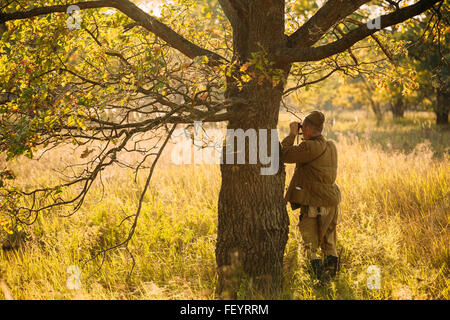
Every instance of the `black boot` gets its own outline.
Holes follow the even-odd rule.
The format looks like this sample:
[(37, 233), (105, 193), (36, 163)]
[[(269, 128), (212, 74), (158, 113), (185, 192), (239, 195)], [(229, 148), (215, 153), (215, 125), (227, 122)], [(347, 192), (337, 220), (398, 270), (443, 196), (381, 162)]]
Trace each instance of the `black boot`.
[(314, 260), (310, 260), (310, 271), (309, 269), (312, 278), (315, 278), (321, 281), (322, 281), (323, 277), (323, 272), (324, 272), (322, 260), (320, 259), (312, 259)]
[(326, 255), (324, 258), (323, 266), (324, 270), (324, 274), (326, 279), (330, 279), (336, 276), (338, 267), (338, 257), (330, 255)]

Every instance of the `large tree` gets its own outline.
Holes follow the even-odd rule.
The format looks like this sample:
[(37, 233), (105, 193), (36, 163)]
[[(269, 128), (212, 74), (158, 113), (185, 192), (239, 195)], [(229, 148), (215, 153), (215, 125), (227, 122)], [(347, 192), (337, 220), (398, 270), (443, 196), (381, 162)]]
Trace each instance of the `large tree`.
[[(129, 236), (114, 247), (127, 246), (137, 224), (143, 198), (158, 159), (176, 125), (190, 123), (194, 120), (217, 122), (225, 120), (228, 129), (276, 129), (283, 95), (302, 87), (325, 79), (336, 71), (349, 72), (367, 64), (357, 56), (357, 50), (367, 50), (367, 45), (359, 48), (355, 44), (369, 38), (372, 49), (381, 42), (373, 35), (380, 30), (399, 23), (433, 8), (440, 0), (396, 1), (380, 1), (371, 3), (383, 7), (385, 14), (370, 23), (364, 5), (370, 2), (366, 0), (329, 0), (318, 6), (316, 1), (256, 0), (219, 0), (221, 12), (203, 11), (200, 17), (194, 1), (175, 1), (176, 5), (168, 5), (158, 19), (129, 0), (102, 0), (73, 3), (67, 0), (41, 1), (1, 0), (0, 19), (2, 39), (0, 148), (11, 158), (24, 154), (32, 157), (39, 147), (46, 150), (63, 143), (71, 143), (84, 149), (82, 156), (87, 162), (71, 166), (67, 181), (59, 185), (26, 190), (9, 187), (3, 189), (2, 208), (24, 223), (32, 223), (40, 212), (62, 205), (73, 205), (74, 212), (81, 206), (91, 186), (106, 167), (116, 164), (140, 170), (148, 168), (150, 172), (136, 211), (125, 218), (131, 222)], [(289, 221), (283, 197), (285, 174), (283, 165), (275, 175), (261, 175), (260, 170), (263, 165), (258, 160), (257, 164), (221, 164), (222, 184), (218, 201), (218, 230), (216, 257), (220, 286), (232, 296), (242, 279), (248, 278), (256, 289), (268, 293), (276, 291), (282, 283), (283, 255), (288, 236)], [(84, 12), (80, 30), (69, 30), (66, 26), (68, 5), (75, 5)], [(142, 160), (132, 164), (119, 156), (125, 152), (135, 152)], [(76, 197), (66, 198), (64, 188), (78, 188)], [(287, 89), (291, 77), (295, 75), (296, 85)]]

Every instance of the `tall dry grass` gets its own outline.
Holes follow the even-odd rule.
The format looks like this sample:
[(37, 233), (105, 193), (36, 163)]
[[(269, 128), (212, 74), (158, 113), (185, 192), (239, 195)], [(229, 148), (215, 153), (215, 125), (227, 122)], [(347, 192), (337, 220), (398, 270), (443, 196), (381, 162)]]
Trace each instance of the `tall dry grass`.
[[(450, 179), (448, 143), (450, 136), (448, 128), (436, 128), (431, 124), (429, 116), (411, 114), (403, 121), (386, 120), (380, 127), (375, 127), (375, 121), (361, 116), (357, 119), (350, 113), (329, 115), (335, 118), (334, 125), (329, 124), (327, 135), (338, 141), (339, 161), (338, 183), (343, 192), (342, 211), (338, 228), (338, 246), (341, 257), (341, 269), (338, 277), (327, 286), (316, 286), (304, 268), (305, 257), (297, 227), (297, 213), (289, 211), (291, 223), (289, 239), (285, 255), (285, 288), (281, 298), (290, 299), (449, 299), (449, 203)], [(82, 209), (70, 218), (63, 217), (65, 210), (57, 210), (41, 215), (34, 225), (26, 230), (28, 240), (18, 250), (0, 251), (0, 277), (6, 281), (16, 299), (215, 299), (217, 280), (214, 251), (217, 227), (217, 201), (220, 184), (220, 173), (217, 165), (176, 166), (170, 163), (170, 156), (166, 154), (155, 175), (145, 201), (137, 231), (130, 246), (137, 266), (128, 281), (127, 276), (131, 266), (131, 259), (125, 250), (117, 250), (108, 255), (100, 271), (89, 277), (99, 265), (94, 262), (87, 264), (82, 270), (82, 289), (70, 291), (66, 285), (68, 265), (80, 265), (100, 248), (112, 245), (126, 236), (127, 225), (118, 226), (123, 217), (134, 212), (143, 183), (143, 178), (134, 183), (132, 172), (116, 168), (104, 173), (104, 194), (100, 183), (93, 188)], [(39, 162), (22, 159), (10, 165), (18, 176), (17, 182), (24, 186), (54, 184), (58, 180), (53, 170), (60, 162), (80, 155), (62, 152), (47, 155)], [(381, 269), (381, 289), (371, 291), (366, 284), (368, 277), (367, 269), (372, 264)], [(287, 131), (288, 117), (284, 116), (280, 124), (281, 133)], [(239, 297), (246, 298), (246, 289), (243, 284)], [(292, 174), (293, 166), (287, 166), (288, 176)]]

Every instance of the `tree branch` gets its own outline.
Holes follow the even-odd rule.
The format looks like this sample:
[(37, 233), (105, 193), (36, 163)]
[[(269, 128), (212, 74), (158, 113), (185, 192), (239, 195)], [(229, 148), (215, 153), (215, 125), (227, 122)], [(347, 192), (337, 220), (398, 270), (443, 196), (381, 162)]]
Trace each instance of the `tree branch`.
[[(391, 62), (394, 60), (392, 55), (389, 51), (389, 49), (385, 47), (375, 34), (372, 34), (371, 37), (378, 45), (383, 52), (386, 56)], [(363, 25), (363, 23), (357, 20), (349, 18), (348, 18), (344, 20), (347, 21), (348, 21), (356, 25), (360, 25), (359, 26)]]
[(288, 38), (288, 48), (302, 48), (311, 46), (319, 40), (329, 29), (332, 26), (337, 22), (352, 13), (363, 4), (369, 2), (368, 0), (357, 0), (353, 1), (343, 0), (330, 0), (325, 3), (324, 6), (319, 9), (314, 16), (313, 16)]
[[(303, 48), (288, 48), (280, 49), (277, 55), (277, 59), (284, 62), (296, 62), (317, 61), (345, 51), (350, 48), (356, 43), (380, 30), (377, 29), (369, 29), (366, 23), (365, 24), (349, 32), (342, 38), (330, 44), (315, 47)], [(435, 4), (443, 0), (421, 0), (414, 4), (395, 11), (387, 15), (381, 16), (381, 29), (400, 23), (410, 18), (420, 14), (431, 8)]]
[(248, 10), (245, 5), (239, 0), (218, 0), (224, 12), (231, 24), (234, 29), (237, 26), (240, 21), (249, 19), (248, 18)]
[(216, 64), (225, 59), (219, 55), (206, 49), (202, 48), (191, 42), (154, 17), (146, 13), (132, 2), (128, 0), (101, 0), (97, 1), (88, 1), (75, 3), (71, 4), (42, 7), (35, 8), (27, 11), (23, 11), (8, 13), (0, 13), (0, 25), (8, 21), (25, 19), (42, 15), (59, 12), (65, 13), (70, 5), (76, 5), (82, 10), (86, 9), (111, 7), (117, 9), (149, 31), (153, 33), (168, 43), (172, 47), (176, 49), (188, 57), (192, 59), (199, 56), (208, 56), (212, 64)]

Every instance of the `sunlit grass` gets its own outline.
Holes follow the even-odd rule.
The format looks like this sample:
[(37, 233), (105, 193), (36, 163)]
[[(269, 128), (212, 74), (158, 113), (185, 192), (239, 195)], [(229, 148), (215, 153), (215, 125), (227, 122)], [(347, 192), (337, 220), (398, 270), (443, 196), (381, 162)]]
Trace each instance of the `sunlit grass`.
[[(338, 278), (327, 286), (321, 288), (311, 281), (303, 266), (305, 260), (297, 227), (297, 214), (290, 211), (291, 229), (285, 255), (285, 286), (283, 298), (292, 299), (449, 299), (449, 206), (450, 177), (448, 149), (449, 128), (435, 128), (428, 115), (407, 114), (407, 119), (400, 121), (387, 120), (377, 128), (374, 120), (348, 113), (335, 114), (334, 126), (327, 126), (328, 136), (338, 141), (339, 159), (338, 183), (343, 192), (342, 213), (338, 227), (338, 250), (341, 256), (341, 270)], [(217, 201), (220, 184), (220, 172), (217, 166), (172, 165), (167, 153), (155, 175), (144, 204), (137, 231), (129, 247), (137, 265), (127, 281), (132, 264), (130, 256), (125, 250), (116, 250), (107, 255), (100, 271), (95, 273), (100, 261), (88, 263), (82, 270), (82, 289), (70, 290), (66, 288), (67, 267), (71, 265), (83, 266), (83, 262), (98, 250), (116, 243), (125, 237), (129, 226), (127, 222), (118, 227), (123, 218), (135, 211), (143, 182), (143, 177), (134, 182), (132, 172), (115, 168), (104, 173), (104, 195), (100, 183), (93, 188), (83, 207), (72, 217), (59, 217), (67, 212), (60, 210), (45, 213), (27, 230), (28, 240), (18, 250), (0, 251), (0, 278), (5, 279), (16, 299), (216, 299), (217, 278), (214, 252), (217, 228)], [(56, 176), (52, 170), (61, 158), (70, 159), (71, 155), (62, 152), (50, 155), (41, 162), (22, 159), (11, 166), (23, 186), (56, 184)], [(380, 290), (368, 290), (366, 269), (371, 265), (380, 266), (382, 279)], [(282, 116), (280, 126), (283, 135), (287, 130), (288, 116)], [(292, 175), (293, 167), (288, 166), (288, 176)]]

